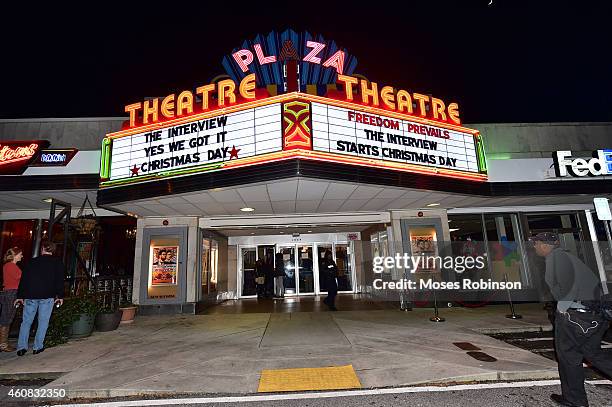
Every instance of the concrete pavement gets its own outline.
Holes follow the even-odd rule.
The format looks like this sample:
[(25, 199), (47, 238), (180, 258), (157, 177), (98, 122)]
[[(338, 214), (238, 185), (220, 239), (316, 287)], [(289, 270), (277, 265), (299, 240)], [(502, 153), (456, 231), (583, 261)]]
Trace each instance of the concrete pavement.
[[(261, 369), (272, 369), (352, 365), (364, 387), (384, 387), (448, 381), (538, 379), (557, 378), (556, 364), (550, 360), (489, 337), (481, 332), (516, 331), (550, 328), (540, 304), (518, 306), (518, 312), (524, 315), (522, 320), (506, 319), (507, 306), (490, 306), (476, 309), (458, 308), (441, 310), (447, 322), (433, 323), (428, 320), (432, 313), (431, 309), (419, 309), (409, 312), (393, 310), (321, 312), (223, 314), (137, 317), (134, 324), (122, 326), (114, 332), (95, 333), (90, 337), (52, 348), (41, 354), (18, 357), (14, 354), (0, 353), (0, 377), (19, 375), (60, 376), (46, 387), (64, 387), (71, 396), (103, 397), (164, 392), (242, 394), (256, 392)], [(479, 362), (454, 345), (453, 342), (470, 342), (498, 360), (495, 362)]]

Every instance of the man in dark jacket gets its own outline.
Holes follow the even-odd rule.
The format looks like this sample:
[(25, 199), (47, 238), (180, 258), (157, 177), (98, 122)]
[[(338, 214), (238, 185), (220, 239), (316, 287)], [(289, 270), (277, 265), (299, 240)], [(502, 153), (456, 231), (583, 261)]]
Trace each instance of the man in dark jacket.
[(334, 260), (331, 251), (327, 250), (325, 254), (323, 261), (321, 262), (321, 266), (323, 269), (322, 273), (325, 279), (328, 295), (325, 299), (324, 302), (329, 308), (332, 311), (337, 311), (335, 304), (335, 298), (337, 294), (338, 290), (337, 280), (336, 279), (338, 275), (338, 268)]
[(554, 336), (562, 394), (552, 394), (550, 399), (563, 406), (588, 406), (584, 383), (583, 359), (587, 360), (604, 375), (612, 377), (612, 360), (602, 352), (601, 341), (609, 325), (598, 310), (594, 309), (592, 305), (600, 302), (600, 282), (597, 276), (579, 259), (571, 253), (560, 248), (557, 234), (545, 232), (532, 237), (536, 253), (545, 258), (546, 265), (545, 280), (557, 304), (555, 313)]
[(38, 312), (38, 324), (33, 347), (33, 354), (44, 352), (44, 341), (54, 303), (59, 306), (63, 304), (64, 284), (64, 266), (61, 260), (52, 256), (56, 246), (51, 242), (44, 240), (41, 244), (41, 255), (33, 259), (24, 267), (17, 293), (17, 298), (14, 303), (16, 307), (19, 304), (24, 306), (23, 317), (19, 332), (17, 356), (22, 356), (27, 352), (30, 329), (35, 316)]

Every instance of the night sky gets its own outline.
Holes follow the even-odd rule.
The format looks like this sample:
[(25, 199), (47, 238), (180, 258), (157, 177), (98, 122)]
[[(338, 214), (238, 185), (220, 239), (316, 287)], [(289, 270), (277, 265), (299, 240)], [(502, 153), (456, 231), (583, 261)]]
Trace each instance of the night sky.
[(459, 102), (463, 123), (503, 122), (612, 121), (612, 7), (609, 1), (518, 1), (506, 0), (458, 1), (404, 1), (404, 6), (376, 1), (368, 7), (361, 2), (342, 1), (338, 6), (301, 0), (274, 4), (266, 1), (250, 2), (243, 6), (235, 1), (202, 2), (192, 5), (178, 1), (157, 5), (152, 2), (133, 2), (135, 8), (103, 2), (86, 2), (87, 7), (39, 6), (29, 2), (13, 10), (4, 9), (0, 32), (2, 38), (0, 118), (125, 116), (123, 106), (151, 96), (161, 96), (205, 84), (223, 71), (220, 60), (246, 39), (275, 30), (306, 30), (332, 40), (358, 58), (357, 72), (378, 83)]

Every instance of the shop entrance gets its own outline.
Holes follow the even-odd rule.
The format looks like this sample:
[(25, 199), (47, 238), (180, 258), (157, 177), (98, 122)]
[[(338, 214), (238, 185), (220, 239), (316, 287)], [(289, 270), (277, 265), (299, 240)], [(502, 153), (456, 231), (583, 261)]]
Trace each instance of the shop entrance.
[[(345, 243), (289, 243), (269, 244), (253, 246), (241, 246), (238, 269), (239, 297), (243, 298), (256, 297), (257, 293), (257, 266), (259, 259), (264, 263), (269, 262), (265, 267), (276, 269), (277, 253), (282, 255), (283, 268), (284, 272), (283, 281), (286, 296), (309, 296), (326, 293), (325, 280), (321, 274), (322, 270), (320, 264), (328, 250), (331, 253), (338, 267), (338, 275), (337, 279), (339, 292), (354, 293), (354, 263), (352, 242)], [(266, 282), (264, 278), (264, 283), (271, 293), (274, 289), (274, 282), (270, 279)]]

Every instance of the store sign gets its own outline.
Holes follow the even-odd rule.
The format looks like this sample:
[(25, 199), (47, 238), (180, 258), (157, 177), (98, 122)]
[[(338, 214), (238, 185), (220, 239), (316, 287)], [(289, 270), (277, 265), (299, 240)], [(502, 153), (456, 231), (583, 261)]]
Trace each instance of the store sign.
[(605, 150), (597, 150), (592, 153), (593, 157), (589, 159), (579, 158), (572, 159), (572, 152), (567, 150), (561, 151), (556, 151), (553, 155), (554, 166), (557, 177), (563, 177), (570, 176), (575, 177), (612, 175), (612, 150), (607, 149)]
[(70, 149), (46, 149), (41, 151), (41, 152), (33, 162), (30, 166), (35, 167), (60, 166), (66, 166), (74, 157), (79, 150), (72, 148)]
[(346, 155), (432, 167), (436, 167), (478, 173), (479, 169), (475, 137), (471, 133), (408, 120), (404, 120), (326, 104), (312, 102), (312, 140), (313, 150)]
[(43, 140), (31, 140), (27, 141), (6, 141), (0, 142), (0, 174), (7, 175), (21, 174), (25, 169), (39, 153), (41, 149), (48, 146), (50, 142)]
[(281, 103), (267, 105), (239, 111), (234, 113), (222, 114), (198, 120), (155, 129), (126, 136), (106, 139), (103, 149), (108, 148), (111, 159), (108, 165), (103, 163), (102, 170), (110, 181), (168, 174), (191, 170), (197, 167), (204, 169), (219, 167), (230, 161), (282, 150), (282, 130)]

